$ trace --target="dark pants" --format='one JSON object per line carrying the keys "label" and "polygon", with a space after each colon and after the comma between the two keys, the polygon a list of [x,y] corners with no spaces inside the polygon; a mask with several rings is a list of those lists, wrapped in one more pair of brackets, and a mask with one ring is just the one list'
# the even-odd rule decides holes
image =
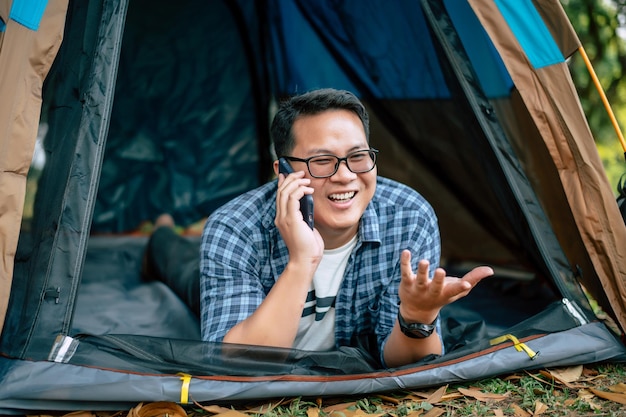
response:
{"label": "dark pants", "polygon": [[168,227],[158,227],[149,239],[144,260],[143,273],[145,279],[162,281],[172,289],[190,308],[198,317],[200,316],[199,265],[199,243],[179,235],[172,229]]}

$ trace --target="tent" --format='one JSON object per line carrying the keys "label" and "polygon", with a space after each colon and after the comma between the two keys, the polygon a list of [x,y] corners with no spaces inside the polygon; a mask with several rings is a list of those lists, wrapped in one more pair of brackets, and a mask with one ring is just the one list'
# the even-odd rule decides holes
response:
{"label": "tent", "polygon": [[[253,1],[6,0],[0,2],[0,191],[0,244],[4,252],[0,280],[0,314],[5,312],[0,340],[0,413],[19,414],[36,410],[121,409],[142,401],[215,402],[294,396],[324,396],[372,393],[476,379],[524,369],[626,359],[622,336],[626,326],[626,229],[597,152],[565,61],[581,46],[557,0],[452,0],[342,1],[271,0]],[[371,144],[380,150],[379,174],[407,183],[428,198],[438,214],[442,237],[442,263],[450,273],[460,273],[477,264],[492,264],[497,276],[483,282],[470,295],[442,311],[447,354],[399,368],[382,370],[356,348],[319,353],[200,342],[197,317],[161,282],[144,282],[138,274],[146,236],[136,233],[142,222],[168,210],[183,227],[198,222],[226,200],[270,180],[272,155],[268,127],[275,104],[286,95],[319,87],[345,88],[354,91],[371,110]],[[39,123],[49,126],[43,143],[46,161],[38,183],[32,220],[21,225],[27,175]]]}

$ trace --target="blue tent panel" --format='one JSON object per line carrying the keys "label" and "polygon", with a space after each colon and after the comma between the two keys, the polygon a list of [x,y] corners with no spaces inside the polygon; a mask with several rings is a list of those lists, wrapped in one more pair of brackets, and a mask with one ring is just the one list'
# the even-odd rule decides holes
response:
{"label": "blue tent panel", "polygon": [[[322,2],[294,1],[276,1],[274,20],[280,24],[272,28],[272,49],[279,63],[275,69],[277,88],[286,95],[328,85],[363,93],[365,89],[372,97],[390,99],[449,99],[450,94],[442,72],[422,9],[415,1],[402,1],[395,3],[393,8],[387,7],[384,2],[360,2],[357,7],[349,1],[338,6]],[[447,0],[446,5],[459,32],[487,97],[507,96],[512,86],[511,79],[494,47],[466,0]],[[385,9],[385,20],[381,20],[380,9]]]}
{"label": "blue tent panel", "polygon": [[[271,27],[273,48],[280,64],[274,68],[278,89],[284,94],[291,94],[331,85],[339,88],[357,92],[358,90],[339,65],[332,55],[331,51],[327,48],[298,8],[292,1],[278,1],[274,10],[278,11],[276,25]],[[295,60],[291,58],[295,56],[299,58]]]}
{"label": "blue tent panel", "polygon": [[563,63],[565,59],[545,24],[533,4],[531,0],[496,0],[496,4],[526,54],[533,67],[540,68],[559,63]]}
{"label": "blue tent panel", "polygon": [[445,0],[446,8],[470,60],[486,96],[491,98],[504,97],[508,96],[513,84],[512,80],[493,44],[471,8],[467,0]]}
{"label": "blue tent panel", "polygon": [[[321,85],[346,88],[378,98],[395,99],[433,98],[450,97],[437,61],[435,50],[427,30],[426,22],[419,4],[413,1],[399,1],[391,9],[384,1],[358,2],[348,1],[337,5],[323,2],[311,2],[295,0],[275,2],[281,17],[281,33],[273,38],[273,46],[285,71],[279,74],[278,86],[281,91],[288,93],[307,90]],[[384,20],[380,13],[381,8],[385,10]],[[283,64],[289,60],[289,66]],[[317,76],[311,77],[317,71]]]}
{"label": "blue tent panel", "polygon": [[38,30],[40,22],[47,4],[47,0],[15,0],[12,5],[9,17],[19,23],[32,30]]}

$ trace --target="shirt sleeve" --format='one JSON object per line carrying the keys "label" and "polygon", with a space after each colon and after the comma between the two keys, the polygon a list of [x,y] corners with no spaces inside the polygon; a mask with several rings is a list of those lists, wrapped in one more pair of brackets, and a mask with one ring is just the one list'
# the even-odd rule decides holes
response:
{"label": "shirt sleeve", "polygon": [[202,337],[203,341],[221,342],[226,334],[231,328],[251,315],[263,301],[265,294],[256,268],[258,253],[255,249],[250,236],[243,227],[238,227],[231,217],[228,224],[218,215],[210,217],[204,229],[200,251],[200,282]]}
{"label": "shirt sleeve", "polygon": [[[401,223],[414,225],[414,229],[407,232],[408,239],[400,240],[402,247],[397,248],[397,259],[390,273],[392,277],[390,283],[381,296],[379,319],[376,330],[381,363],[385,366],[384,357],[384,348],[397,319],[399,298],[398,291],[401,279],[400,262],[400,253],[405,249],[410,249],[412,269],[416,270],[420,260],[427,259],[430,265],[429,272],[431,280],[435,269],[439,267],[441,251],[440,236],[437,219],[431,205],[425,204],[417,212],[417,217],[409,220],[405,219]],[[438,317],[436,324],[436,330],[443,344],[440,321]]]}

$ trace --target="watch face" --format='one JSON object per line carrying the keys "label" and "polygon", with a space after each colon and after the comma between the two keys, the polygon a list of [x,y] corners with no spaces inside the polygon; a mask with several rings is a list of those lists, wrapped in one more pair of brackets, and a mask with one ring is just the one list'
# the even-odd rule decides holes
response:
{"label": "watch face", "polygon": [[435,326],[433,325],[429,325],[418,323],[412,323],[406,325],[406,327],[402,326],[401,329],[406,336],[413,338],[424,338],[428,337],[433,333]]}
{"label": "watch face", "polygon": [[417,339],[429,337],[433,332],[435,328],[436,318],[433,323],[429,324],[417,323],[407,323],[398,310],[398,320],[402,333],[408,337]]}

